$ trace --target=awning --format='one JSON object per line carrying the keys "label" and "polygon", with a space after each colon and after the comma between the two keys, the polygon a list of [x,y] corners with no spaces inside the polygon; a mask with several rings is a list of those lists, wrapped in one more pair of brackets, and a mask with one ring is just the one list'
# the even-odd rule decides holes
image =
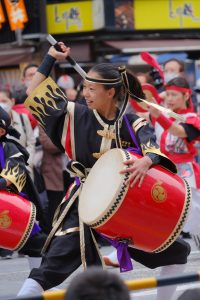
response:
{"label": "awning", "polygon": [[200,50],[200,40],[196,39],[181,39],[173,40],[169,39],[171,40],[108,40],[103,42],[108,46],[115,48],[113,49],[117,49],[122,53],[140,53],[141,51],[156,52],[162,52],[183,51],[196,51]]}
{"label": "awning", "polygon": [[65,44],[71,48],[71,56],[76,60],[79,62],[89,62],[92,60],[91,55],[91,53],[90,40],[88,40],[70,41],[67,38],[65,41],[64,37],[62,40]]}
{"label": "awning", "polygon": [[11,48],[0,48],[0,67],[9,66],[18,65],[22,62],[27,61],[32,61],[33,57],[33,53],[35,53],[35,47],[13,48],[15,47]]}

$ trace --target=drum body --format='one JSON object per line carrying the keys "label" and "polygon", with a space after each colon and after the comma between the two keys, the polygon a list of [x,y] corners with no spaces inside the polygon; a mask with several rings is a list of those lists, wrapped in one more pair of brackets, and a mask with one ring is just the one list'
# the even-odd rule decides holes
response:
{"label": "drum body", "polygon": [[0,194],[0,247],[3,248],[13,250],[18,250],[22,248],[26,242],[29,237],[33,227],[35,221],[36,213],[36,209],[34,204],[18,195],[5,191],[1,191]]}
{"label": "drum body", "polygon": [[159,166],[153,167],[149,169],[140,188],[136,185],[132,188],[126,184],[129,177],[129,173],[119,174],[120,170],[126,168],[124,162],[132,158],[137,160],[140,156],[121,149],[112,149],[104,154],[96,163],[91,170],[85,182],[80,196],[79,207],[79,213],[82,221],[102,234],[110,238],[129,242],[129,246],[148,252],[159,252],[164,250],[172,244],[180,234],[186,219],[190,205],[191,197],[191,192],[188,184],[182,178]]}

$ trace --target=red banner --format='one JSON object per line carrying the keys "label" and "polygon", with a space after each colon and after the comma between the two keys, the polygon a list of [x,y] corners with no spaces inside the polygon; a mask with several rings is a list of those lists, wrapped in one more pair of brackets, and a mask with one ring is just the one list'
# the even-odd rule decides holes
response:
{"label": "red banner", "polygon": [[24,2],[23,0],[14,1],[10,0],[4,0],[10,26],[11,30],[14,31],[17,29],[23,29],[24,27],[24,23],[28,21],[28,18]]}
{"label": "red banner", "polygon": [[5,22],[5,18],[2,6],[1,1],[0,2],[0,29],[2,27],[1,24]]}

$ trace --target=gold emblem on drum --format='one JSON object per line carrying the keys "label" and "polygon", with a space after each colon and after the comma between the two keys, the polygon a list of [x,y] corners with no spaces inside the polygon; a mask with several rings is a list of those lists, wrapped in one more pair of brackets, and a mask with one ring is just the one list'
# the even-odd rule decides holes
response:
{"label": "gold emblem on drum", "polygon": [[8,214],[9,214],[9,211],[7,210],[5,210],[1,212],[0,215],[0,228],[4,228],[5,229],[9,227],[10,227],[11,223],[12,223],[12,219],[11,218]]}
{"label": "gold emblem on drum", "polygon": [[167,194],[166,190],[162,187],[162,183],[160,182],[158,182],[154,184],[151,190],[151,194],[154,201],[160,203],[164,202],[167,198]]}

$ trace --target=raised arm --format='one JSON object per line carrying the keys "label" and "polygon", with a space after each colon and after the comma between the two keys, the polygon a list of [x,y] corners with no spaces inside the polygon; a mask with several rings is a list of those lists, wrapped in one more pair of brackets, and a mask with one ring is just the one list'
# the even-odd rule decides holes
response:
{"label": "raised arm", "polygon": [[31,92],[40,85],[40,83],[44,81],[49,75],[56,60],[61,61],[66,59],[70,52],[70,48],[66,47],[63,42],[59,42],[59,46],[60,45],[63,52],[60,52],[56,50],[53,46],[51,46],[48,52],[45,56],[42,62],[33,78],[29,87],[27,90],[27,95],[30,95]]}
{"label": "raised arm", "polygon": [[151,120],[152,116],[155,120],[157,122],[166,130],[175,136],[182,138],[186,138],[187,136],[187,134],[183,126],[180,125],[175,122],[174,122],[169,118],[164,115],[159,111],[155,108],[149,107],[149,111],[151,116],[150,117]]}

